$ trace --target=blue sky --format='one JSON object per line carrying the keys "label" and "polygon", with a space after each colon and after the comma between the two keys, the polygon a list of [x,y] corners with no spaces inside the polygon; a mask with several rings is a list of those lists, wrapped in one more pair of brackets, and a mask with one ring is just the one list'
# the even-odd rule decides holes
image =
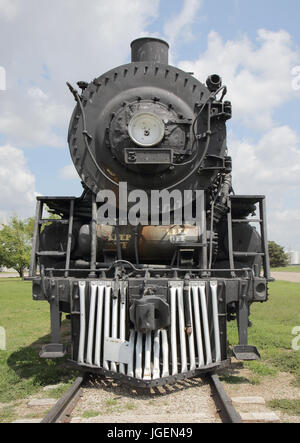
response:
{"label": "blue sky", "polygon": [[150,35],[165,38],[170,44],[171,63],[193,73],[203,83],[210,73],[220,73],[228,87],[228,97],[233,103],[233,118],[228,125],[228,146],[233,159],[235,193],[266,194],[268,201],[269,237],[288,248],[300,250],[300,148],[299,107],[300,91],[294,88],[292,69],[300,65],[299,0],[229,0],[225,1],[192,0],[87,0],[83,9],[81,0],[0,0],[0,66],[6,69],[6,91],[0,91],[0,219],[5,220],[14,212],[24,217],[33,214],[35,195],[79,195],[81,191],[80,179],[74,173],[66,140],[68,124],[74,104],[73,99],[65,85],[65,81],[91,80],[109,69],[130,61],[130,41],[141,36]]}

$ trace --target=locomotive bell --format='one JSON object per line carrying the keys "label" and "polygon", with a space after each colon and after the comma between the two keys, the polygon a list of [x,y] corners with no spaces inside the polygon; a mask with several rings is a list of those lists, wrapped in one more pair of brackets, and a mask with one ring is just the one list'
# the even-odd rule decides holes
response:
{"label": "locomotive bell", "polygon": [[214,75],[211,75],[207,78],[206,83],[207,86],[210,91],[213,92],[217,91],[222,85],[222,80],[220,76],[216,74],[212,74]]}

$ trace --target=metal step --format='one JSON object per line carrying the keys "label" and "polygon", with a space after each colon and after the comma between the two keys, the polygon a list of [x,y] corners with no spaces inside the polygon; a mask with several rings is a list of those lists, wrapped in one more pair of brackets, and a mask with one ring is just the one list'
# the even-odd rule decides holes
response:
{"label": "metal step", "polygon": [[239,257],[237,256],[244,257],[249,257],[247,256],[251,257],[260,256],[265,256],[265,254],[264,253],[252,252],[245,252],[233,251],[233,255]]}
{"label": "metal step", "polygon": [[233,353],[236,359],[244,361],[259,360],[261,357],[256,346],[246,345],[237,345],[233,347]]}
{"label": "metal step", "polygon": [[261,219],[232,219],[232,223],[261,223],[264,221]]}
{"label": "metal step", "polygon": [[69,220],[67,219],[40,219],[39,222],[40,225],[50,223],[69,224]]}
{"label": "metal step", "polygon": [[66,349],[64,345],[63,344],[59,344],[51,343],[52,344],[47,344],[43,346],[41,351],[38,355],[42,358],[49,359],[63,358],[66,354]]}
{"label": "metal step", "polygon": [[41,256],[58,257],[64,257],[66,256],[66,252],[52,251],[41,251],[36,253],[37,256]]}

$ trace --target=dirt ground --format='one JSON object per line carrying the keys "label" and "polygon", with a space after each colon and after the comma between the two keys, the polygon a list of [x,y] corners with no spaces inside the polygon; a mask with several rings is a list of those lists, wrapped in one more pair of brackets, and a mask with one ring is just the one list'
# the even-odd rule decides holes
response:
{"label": "dirt ground", "polygon": [[[85,388],[81,399],[72,415],[72,423],[93,422],[99,423],[104,422],[114,423],[129,422],[202,423],[208,422],[216,423],[220,422],[208,383],[198,378],[177,383],[173,386],[162,387],[149,391],[137,391],[125,386],[121,386],[109,380],[101,379]],[[266,413],[275,412],[281,422],[290,423],[300,423],[300,416],[288,415],[268,407],[267,402],[276,399],[300,399],[300,389],[294,385],[294,376],[287,373],[281,373],[276,376],[262,377],[259,384],[251,384],[250,380],[254,376],[251,371],[239,367],[234,361],[231,369],[219,376],[233,375],[239,377],[243,381],[234,384],[223,381],[225,389],[231,398],[242,397],[262,397],[266,404],[234,404],[239,413]]]}
{"label": "dirt ground", "polygon": [[[288,399],[289,400],[300,400],[300,388],[295,385],[295,377],[289,373],[280,373],[275,376],[267,376],[261,377],[259,384],[253,384],[246,381],[251,379],[254,375],[250,370],[243,368],[239,368],[239,364],[233,363],[232,367],[237,367],[229,372],[236,377],[240,377],[243,381],[240,383],[234,383],[222,382],[227,393],[231,398],[238,397],[262,397],[265,401],[266,405],[262,407],[261,405],[251,405],[251,411],[256,412],[270,411],[271,410],[277,414],[281,422],[290,423],[300,423],[300,416],[287,415],[278,410],[271,409],[267,407],[267,402],[274,400]],[[240,412],[249,412],[249,405],[238,405],[237,409]]]}
{"label": "dirt ground", "polygon": [[211,395],[211,391],[208,383],[199,378],[183,381],[170,386],[156,388],[149,390],[138,390],[130,388],[124,385],[119,385],[111,380],[101,379],[95,383],[91,383],[87,388],[83,389],[83,393],[82,398],[73,412],[72,419],[72,423],[85,422],[134,423],[142,422],[163,423],[189,423],[202,422],[216,423],[221,422]]}
{"label": "dirt ground", "polygon": [[271,272],[272,277],[276,279],[277,280],[287,281],[291,282],[300,283],[300,273],[294,272]]}
{"label": "dirt ground", "polygon": [[[198,378],[182,381],[174,385],[146,390],[140,389],[136,390],[125,385],[121,385],[110,379],[101,378],[91,381],[84,387],[81,398],[72,414],[72,423],[208,423],[220,423],[221,421],[211,394],[210,386],[205,380]],[[294,383],[294,376],[288,373],[281,373],[275,376],[262,376],[259,384],[251,384],[253,374],[249,369],[240,368],[240,364],[233,362],[232,366],[229,371],[223,371],[219,377],[226,377],[222,382],[227,393],[233,399],[237,397],[263,397],[265,404],[234,404],[239,413],[257,412],[262,413],[275,412],[282,423],[300,423],[300,416],[287,415],[279,410],[270,409],[267,404],[268,401],[281,399],[300,400],[300,390]],[[44,392],[19,401],[14,405],[15,413],[14,419],[33,419],[37,421],[43,418],[51,407],[51,405],[29,407],[29,401],[38,398],[43,398],[48,395]],[[225,380],[227,375],[239,377],[240,382],[229,382]],[[9,404],[0,404],[0,407],[9,407]]]}
{"label": "dirt ground", "polygon": [[0,278],[10,278],[19,277],[19,274],[16,272],[0,272]]}

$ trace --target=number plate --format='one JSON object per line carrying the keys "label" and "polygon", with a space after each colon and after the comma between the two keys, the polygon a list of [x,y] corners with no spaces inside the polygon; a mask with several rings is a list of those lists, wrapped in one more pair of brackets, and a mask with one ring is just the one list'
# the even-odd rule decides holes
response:
{"label": "number plate", "polygon": [[152,149],[147,148],[131,149],[126,148],[125,151],[125,162],[128,164],[171,164],[173,161],[173,149],[162,149],[158,148]]}

